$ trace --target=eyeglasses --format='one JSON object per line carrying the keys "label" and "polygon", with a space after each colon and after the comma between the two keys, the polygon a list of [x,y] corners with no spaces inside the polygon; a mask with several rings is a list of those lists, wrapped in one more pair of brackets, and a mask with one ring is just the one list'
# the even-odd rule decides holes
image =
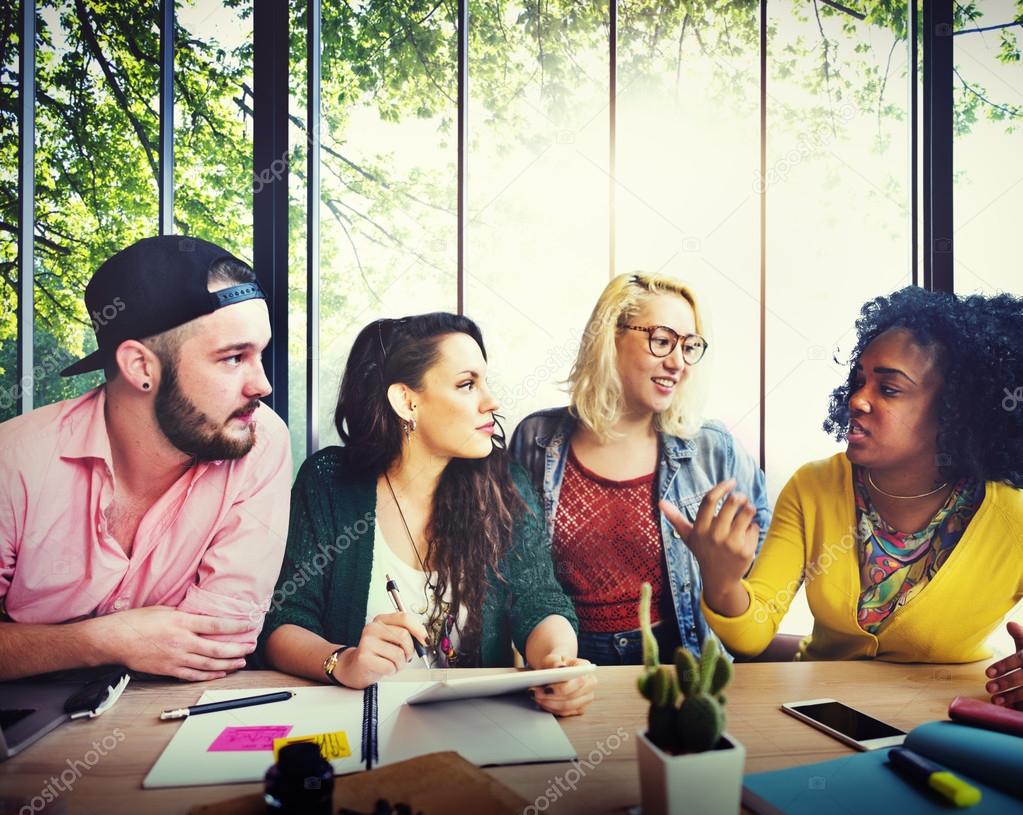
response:
{"label": "eyeglasses", "polygon": [[648,342],[650,353],[656,357],[666,357],[673,353],[680,340],[682,340],[682,357],[688,365],[695,365],[702,359],[708,347],[707,341],[701,336],[697,334],[680,335],[672,329],[666,326],[634,326],[622,323],[621,327],[631,330],[644,332],[648,334]]}

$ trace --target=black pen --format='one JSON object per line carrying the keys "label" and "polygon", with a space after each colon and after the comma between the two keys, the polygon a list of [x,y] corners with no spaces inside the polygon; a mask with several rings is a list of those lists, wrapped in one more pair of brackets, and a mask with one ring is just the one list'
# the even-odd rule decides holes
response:
{"label": "black pen", "polygon": [[296,695],[291,691],[281,691],[272,693],[198,705],[182,708],[163,711],[160,715],[160,720],[172,720],[186,718],[192,715],[229,710],[250,706],[265,704],[288,700]]}
{"label": "black pen", "polygon": [[[405,612],[398,590],[396,582],[391,578],[389,574],[385,574],[386,581],[386,590],[397,611],[403,613]],[[413,644],[417,655],[420,657],[425,657],[425,650],[422,644],[413,636]]]}

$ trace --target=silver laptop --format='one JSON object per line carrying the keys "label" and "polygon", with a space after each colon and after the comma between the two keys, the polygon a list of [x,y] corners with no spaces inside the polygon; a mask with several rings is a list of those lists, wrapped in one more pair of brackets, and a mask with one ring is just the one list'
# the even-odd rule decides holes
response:
{"label": "silver laptop", "polygon": [[83,682],[61,683],[42,683],[26,680],[0,684],[0,761],[14,755],[70,718],[64,709],[65,703],[73,694],[82,689]]}
{"label": "silver laptop", "polygon": [[15,755],[71,718],[78,705],[73,705],[69,711],[65,708],[70,699],[84,692],[95,692],[116,678],[119,670],[123,675],[123,668],[112,672],[110,665],[100,669],[84,669],[0,683],[0,762]]}

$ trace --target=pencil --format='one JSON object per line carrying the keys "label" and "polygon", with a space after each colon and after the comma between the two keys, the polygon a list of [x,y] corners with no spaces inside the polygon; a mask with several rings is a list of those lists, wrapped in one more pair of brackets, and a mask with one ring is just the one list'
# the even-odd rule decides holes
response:
{"label": "pencil", "polygon": [[160,720],[173,720],[195,715],[206,713],[230,710],[248,706],[259,705],[288,700],[296,695],[291,691],[281,691],[266,694],[203,704],[183,708],[166,710],[160,714]]}

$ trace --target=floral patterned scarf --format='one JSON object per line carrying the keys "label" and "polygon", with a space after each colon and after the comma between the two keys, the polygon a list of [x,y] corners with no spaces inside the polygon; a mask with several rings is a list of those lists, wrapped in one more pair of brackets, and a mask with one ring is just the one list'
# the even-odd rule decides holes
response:
{"label": "floral patterned scarf", "polygon": [[983,499],[984,484],[963,479],[957,482],[945,502],[925,528],[913,533],[897,532],[887,525],[874,507],[865,480],[863,468],[854,467],[854,489],[857,518],[857,541],[859,545],[861,592],[858,603],[858,622],[863,630],[875,634],[900,606],[904,605],[923,589],[949,557]]}

